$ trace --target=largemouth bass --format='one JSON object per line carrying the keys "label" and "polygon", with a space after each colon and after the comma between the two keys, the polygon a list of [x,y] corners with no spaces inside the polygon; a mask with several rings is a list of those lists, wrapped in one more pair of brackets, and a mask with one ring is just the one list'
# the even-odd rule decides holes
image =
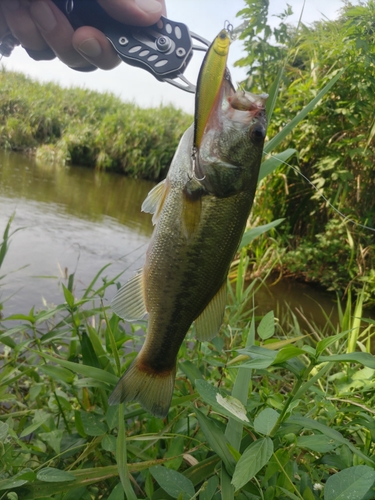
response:
{"label": "largemouth bass", "polygon": [[235,92],[227,72],[223,76],[218,98],[211,109],[198,151],[194,150],[194,129],[192,125],[183,135],[170,167],[167,178],[150,192],[141,209],[153,214],[154,229],[143,269],[119,290],[112,302],[113,310],[124,319],[136,320],[148,313],[148,330],[145,342],[138,355],[118,383],[109,399],[110,405],[136,400],[148,411],[157,417],[166,417],[173,393],[178,351],[192,323],[195,322],[197,338],[202,341],[209,340],[217,334],[222,323],[226,300],[226,280],[230,264],[239,244],[253,201],[266,131],[265,97],[239,91]]}

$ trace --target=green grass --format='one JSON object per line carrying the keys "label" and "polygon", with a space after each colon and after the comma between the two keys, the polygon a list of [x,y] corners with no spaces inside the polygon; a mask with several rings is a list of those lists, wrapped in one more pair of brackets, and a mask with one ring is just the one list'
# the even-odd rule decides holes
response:
{"label": "green grass", "polygon": [[0,75],[0,147],[21,151],[34,151],[39,160],[84,165],[94,168],[107,169],[124,173],[129,176],[155,180],[159,180],[165,176],[181,135],[192,121],[192,117],[171,106],[143,109],[131,103],[125,103],[113,95],[76,88],[65,89],[53,83],[41,84],[21,74],[1,70]]}
{"label": "green grass", "polygon": [[371,336],[374,324],[355,319],[349,311],[353,303],[341,308],[341,326],[331,325],[328,317],[325,338],[316,329],[313,336],[301,330],[295,317],[290,313],[288,326],[281,329],[272,310],[261,319],[244,303],[251,304],[258,284],[245,285],[248,260],[243,250],[237,265],[236,280],[228,286],[230,300],[221,334],[210,343],[197,343],[192,332],[181,348],[174,396],[169,414],[165,421],[149,416],[137,403],[108,407],[107,399],[119,376],[134,357],[145,333],[145,323],[135,324],[128,328],[104,305],[115,290],[115,281],[103,281],[100,272],[80,298],[74,292],[74,275],[64,290],[65,302],[53,308],[8,317],[0,330],[1,359],[0,390],[0,499],[42,500],[49,497],[57,500],[130,499],[278,499],[344,499],[353,491],[353,499],[370,499],[374,497],[375,471],[374,451],[375,427],[373,422],[375,357],[366,351],[366,340],[358,336],[352,353],[353,328],[367,326],[366,337]]}

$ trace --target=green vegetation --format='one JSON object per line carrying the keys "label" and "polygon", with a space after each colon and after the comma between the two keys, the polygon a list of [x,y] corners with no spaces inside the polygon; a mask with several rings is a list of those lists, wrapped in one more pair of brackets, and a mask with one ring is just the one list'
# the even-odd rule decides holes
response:
{"label": "green vegetation", "polygon": [[[248,88],[253,91],[271,93],[275,100],[269,99],[269,108],[274,108],[269,124],[268,137],[273,151],[291,151],[279,157],[283,163],[259,185],[250,224],[266,224],[280,218],[286,219],[271,238],[263,236],[248,251],[254,262],[253,275],[259,275],[274,266],[286,276],[320,285],[344,297],[349,282],[355,293],[359,293],[365,284],[365,303],[373,305],[375,300],[374,231],[375,211],[373,166],[375,161],[374,139],[375,127],[373,111],[375,81],[374,76],[375,59],[372,23],[375,15],[375,1],[355,7],[345,4],[339,19],[294,27],[288,24],[289,8],[280,15],[280,25],[272,29],[268,22],[268,2],[264,0],[248,0],[241,14],[249,23],[242,35],[248,55],[237,63],[249,68]],[[53,84],[38,84],[24,76],[4,71],[0,72],[0,146],[17,150],[33,150],[42,161],[69,162],[122,172],[129,176],[157,180],[165,176],[180,136],[191,121],[191,117],[173,108],[141,109],[132,104],[122,102],[114,96],[80,89],[63,89]],[[299,124],[286,127],[336,75],[340,77],[321,101],[312,106]],[[274,139],[282,128],[287,132],[275,148]]]}
{"label": "green vegetation", "polygon": [[[277,245],[279,263],[281,255],[284,274],[316,283],[343,295],[349,282],[358,293],[366,282],[366,302],[375,300],[374,238],[375,216],[374,179],[375,145],[374,105],[375,89],[374,69],[375,61],[373,22],[375,15],[375,2],[371,0],[356,7],[346,2],[338,19],[334,21],[323,20],[310,26],[300,24],[297,28],[287,24],[290,8],[280,15],[280,25],[273,29],[268,23],[268,2],[264,0],[247,0],[242,15],[250,22],[242,35],[248,53],[238,64],[250,68],[248,86],[253,91],[267,91],[278,82],[279,93],[268,131],[270,140],[314,98],[322,87],[336,75],[343,72],[331,90],[285,138],[280,147],[295,149],[297,153],[287,164],[282,165],[259,186],[253,212],[253,219],[265,223],[284,216],[286,221],[278,229]],[[330,201],[342,215],[333,210]],[[312,180],[313,187],[305,179]]]}
{"label": "green vegetation", "polygon": [[249,308],[258,283],[244,286],[249,258],[243,249],[235,271],[236,279],[228,288],[230,301],[221,335],[209,343],[184,343],[181,348],[174,396],[168,418],[163,421],[150,416],[135,403],[113,407],[108,406],[107,399],[118,377],[133,359],[142,342],[145,326],[143,322],[126,327],[103,305],[113,293],[115,280],[107,281],[101,269],[81,297],[74,296],[74,275],[70,275],[68,287],[64,288],[65,302],[57,306],[5,318],[7,327],[0,328],[1,361],[0,386],[1,413],[0,418],[0,499],[19,500],[100,500],[141,499],[224,500],[289,499],[362,500],[375,498],[375,427],[373,418],[375,359],[368,351],[375,324],[351,318],[362,315],[362,303],[352,304],[349,300],[340,313],[340,328],[329,323],[323,333],[311,325],[311,335],[305,335],[292,312],[283,331],[272,311],[258,319]]}
{"label": "green vegetation", "polygon": [[[168,418],[163,421],[146,414],[136,403],[109,408],[107,399],[117,380],[136,355],[145,332],[145,322],[124,326],[106,306],[108,296],[112,296],[119,277],[109,280],[105,277],[106,267],[99,271],[86,291],[79,298],[74,291],[74,274],[64,289],[64,304],[2,319],[0,326],[0,461],[0,500],[137,500],[289,500],[370,500],[375,497],[375,444],[374,403],[375,359],[371,352],[375,321],[364,318],[363,304],[374,297],[371,233],[338,216],[289,166],[277,167],[299,151],[295,168],[313,179],[315,186],[349,218],[371,227],[374,213],[372,162],[373,118],[369,119],[369,96],[371,92],[372,51],[361,50],[372,38],[373,3],[353,9],[348,5],[339,21],[292,29],[283,22],[278,32],[266,27],[267,1],[253,0],[242,13],[252,21],[244,34],[251,49],[252,86],[271,89],[269,98],[270,138],[265,150],[269,154],[281,147],[275,159],[267,157],[261,168],[260,185],[252,217],[259,227],[246,232],[228,284],[229,303],[220,335],[208,343],[192,343],[195,331],[181,347],[174,396]],[[333,325],[328,316],[321,331],[312,323],[306,333],[292,311],[281,325],[273,310],[260,319],[251,308],[258,281],[246,284],[255,259],[260,270],[278,262],[285,249],[282,267],[292,274],[323,283],[338,291],[347,290],[345,301],[338,301],[339,325]],[[9,246],[10,220],[0,247],[0,267]],[[284,72],[279,71],[280,57],[286,61]],[[266,229],[279,239],[263,236]],[[279,45],[270,44],[272,33]],[[275,99],[281,86],[280,100]]]}
{"label": "green vegetation", "polygon": [[3,69],[0,73],[0,147],[21,151],[36,150],[37,157],[44,160],[72,163],[121,172],[133,177],[138,177],[157,181],[164,178],[182,133],[192,121],[191,117],[171,106],[148,109],[143,109],[131,103],[125,103],[115,96],[81,89],[64,89],[55,84],[40,84],[20,74],[9,72]]}
{"label": "green vegetation", "polygon": [[[15,231],[11,232],[11,225],[14,218],[14,213],[9,220],[4,230],[1,243],[0,244],[0,292],[2,284],[1,281],[6,276],[2,274],[2,267],[6,256],[9,250],[9,247],[12,236],[21,228],[16,229]],[[1,292],[0,295],[0,321],[2,317],[2,312],[3,306]]]}
{"label": "green vegetation", "polygon": [[[282,328],[271,310],[261,319],[250,309],[258,282],[245,285],[250,263],[247,244],[260,253],[262,232],[276,229],[282,219],[245,232],[228,288],[229,302],[224,323],[219,336],[209,343],[181,346],[174,397],[168,417],[163,421],[146,414],[136,403],[109,408],[107,399],[118,378],[135,357],[145,331],[144,322],[124,326],[106,306],[108,288],[114,289],[119,277],[109,280],[104,277],[105,268],[99,271],[86,291],[78,298],[74,292],[74,274],[64,289],[65,302],[57,306],[4,318],[0,332],[1,357],[0,392],[3,412],[0,416],[1,456],[0,499],[21,500],[105,500],[143,499],[158,500],[265,500],[284,499],[364,500],[373,498],[375,481],[373,405],[375,358],[370,352],[375,322],[361,319],[365,293],[354,302],[349,294],[345,306],[339,305],[340,325],[333,325],[328,317],[326,327],[320,332],[313,323],[307,336],[292,312]],[[323,96],[329,93],[339,78],[337,73],[308,105],[267,144],[266,152],[276,148]],[[260,180],[274,171],[282,160],[287,161],[295,150],[288,149],[262,163]],[[270,94],[269,115],[273,114],[276,92]],[[10,225],[3,237],[8,239]]]}

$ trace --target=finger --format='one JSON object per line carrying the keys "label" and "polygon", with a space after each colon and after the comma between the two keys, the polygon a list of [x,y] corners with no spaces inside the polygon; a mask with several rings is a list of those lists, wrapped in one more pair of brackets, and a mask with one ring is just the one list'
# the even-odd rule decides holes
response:
{"label": "finger", "polygon": [[119,65],[121,61],[114,49],[112,45],[102,32],[94,28],[88,27],[83,27],[74,32],[72,41],[74,47],[87,61],[101,69],[106,70],[112,69]]}
{"label": "finger", "polygon": [[48,47],[31,17],[27,7],[29,6],[23,2],[22,4],[17,0],[2,0],[0,4],[5,20],[11,32],[25,48],[37,51],[43,51]]}
{"label": "finger", "polygon": [[166,9],[164,0],[97,0],[106,11],[110,15],[121,22],[128,24],[142,26],[148,26],[156,23],[159,19],[161,15],[166,15]]}
{"label": "finger", "polygon": [[32,18],[46,43],[51,47],[60,60],[72,68],[77,69],[82,69],[88,66],[87,60],[76,51],[72,43],[74,31],[68,20],[62,12],[49,0],[31,0],[30,13]]}

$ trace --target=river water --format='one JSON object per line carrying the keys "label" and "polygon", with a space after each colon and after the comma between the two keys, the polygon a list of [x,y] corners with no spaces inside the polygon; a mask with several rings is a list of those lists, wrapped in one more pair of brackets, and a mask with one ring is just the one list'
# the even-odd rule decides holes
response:
{"label": "river water", "polygon": [[[141,204],[154,183],[131,179],[116,174],[101,172],[75,166],[63,167],[40,163],[31,158],[19,154],[0,151],[0,236],[11,216],[15,212],[12,230],[21,229],[13,235],[8,253],[0,273],[5,276],[0,282],[0,301],[3,305],[3,316],[18,313],[26,314],[32,307],[41,308],[45,301],[49,304],[61,304],[64,300],[61,283],[67,284],[67,275],[75,273],[75,294],[78,298],[100,269],[110,263],[102,275],[110,279],[123,272],[120,282],[124,282],[143,264],[144,256],[152,231],[151,216],[140,211]],[[336,308],[331,295],[296,282],[281,282],[274,286],[263,287],[256,295],[257,313],[264,314],[272,309],[281,315],[288,306],[293,312],[300,310],[311,321],[318,325],[326,323],[325,314],[330,315],[333,322],[337,322]],[[115,286],[108,289],[108,300],[115,292]]]}
{"label": "river water", "polygon": [[0,282],[0,300],[3,304],[3,314],[27,313],[33,305],[38,309],[43,305],[43,301],[58,304],[64,301],[61,283],[67,284],[66,277],[75,271],[75,292],[78,297],[101,268],[107,264],[111,264],[102,274],[110,279],[124,271],[121,282],[131,276],[135,270],[142,266],[144,254],[152,231],[150,216],[140,212],[142,201],[153,186],[151,182],[129,179],[119,175],[100,172],[78,167],[65,167],[41,164],[31,158],[15,153],[0,152],[0,233],[2,233],[11,215],[16,213],[11,230],[21,229],[14,234],[0,274],[6,276]]}

